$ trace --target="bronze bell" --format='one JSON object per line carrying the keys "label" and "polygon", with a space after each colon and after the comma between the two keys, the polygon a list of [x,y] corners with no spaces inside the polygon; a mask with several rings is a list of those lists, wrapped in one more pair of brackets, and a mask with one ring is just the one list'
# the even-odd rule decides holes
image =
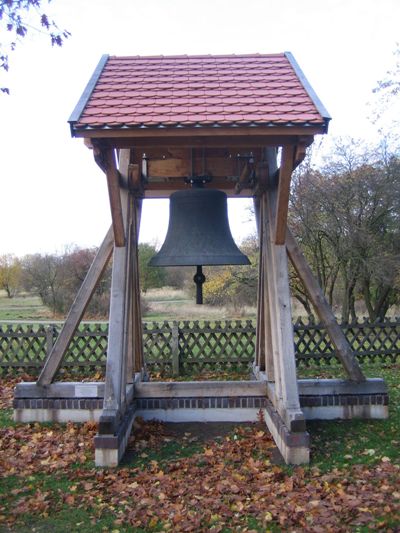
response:
{"label": "bronze bell", "polygon": [[237,247],[232,237],[229,226],[227,206],[227,196],[224,192],[212,189],[197,188],[174,192],[170,198],[170,212],[168,229],[165,241],[160,250],[150,261],[150,266],[196,266],[197,270],[194,280],[197,287],[196,303],[202,303],[202,285],[205,280],[202,270],[202,265],[241,265],[250,264],[249,260]]}

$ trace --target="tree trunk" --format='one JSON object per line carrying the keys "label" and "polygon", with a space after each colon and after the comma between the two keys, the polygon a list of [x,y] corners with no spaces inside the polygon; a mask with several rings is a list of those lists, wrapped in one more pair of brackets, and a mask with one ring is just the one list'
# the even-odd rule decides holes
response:
{"label": "tree trunk", "polygon": [[348,300],[349,283],[347,277],[347,273],[345,272],[343,273],[344,287],[342,301],[342,322],[344,323],[348,323],[349,319],[349,298]]}
{"label": "tree trunk", "polygon": [[4,287],[8,298],[11,299],[13,298],[15,294],[14,293],[12,290],[9,286],[6,286]]}
{"label": "tree trunk", "polygon": [[375,316],[383,320],[389,308],[390,304],[390,296],[392,292],[392,288],[389,286],[387,286],[383,288],[381,293],[376,303],[375,308]]}
{"label": "tree trunk", "polygon": [[333,305],[333,300],[334,290],[338,274],[339,270],[339,267],[337,267],[334,272],[331,278],[329,286],[328,295],[328,301],[330,306],[332,307]]}
{"label": "tree trunk", "polygon": [[310,303],[307,298],[304,298],[297,294],[294,295],[294,296],[303,306],[307,314],[307,316],[309,316],[313,315],[313,312]]}
{"label": "tree trunk", "polygon": [[366,306],[369,317],[371,321],[375,320],[376,317],[374,308],[373,307],[371,300],[370,289],[369,279],[365,277],[363,280],[363,294],[364,302]]}

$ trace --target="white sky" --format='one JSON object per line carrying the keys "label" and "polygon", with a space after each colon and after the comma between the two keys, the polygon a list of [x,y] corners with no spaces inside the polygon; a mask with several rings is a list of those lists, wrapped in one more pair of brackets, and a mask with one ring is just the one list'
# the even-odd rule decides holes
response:
{"label": "white sky", "polygon": [[[350,135],[370,139],[375,131],[366,118],[372,89],[393,63],[393,52],[399,39],[400,0],[227,0],[54,0],[46,10],[62,28],[66,28],[73,34],[62,48],[51,49],[46,36],[31,34],[10,55],[10,72],[0,80],[0,84],[9,86],[13,94],[0,96],[0,253],[20,254],[61,251],[65,245],[75,243],[80,246],[99,245],[110,223],[110,218],[105,178],[81,140],[71,138],[67,121],[102,54],[118,55],[260,53],[291,51],[316,92],[332,116],[330,135]],[[167,221],[167,203],[153,200],[146,203],[142,220],[142,240],[163,242]],[[254,227],[245,223],[249,216],[239,199],[230,204],[230,221],[234,236],[238,241]]]}

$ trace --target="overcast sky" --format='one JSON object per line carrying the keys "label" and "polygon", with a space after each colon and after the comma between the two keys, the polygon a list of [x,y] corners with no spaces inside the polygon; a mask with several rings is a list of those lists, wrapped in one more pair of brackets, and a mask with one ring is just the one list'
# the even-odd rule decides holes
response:
{"label": "overcast sky", "polygon": [[[51,49],[45,36],[31,33],[10,56],[10,72],[0,80],[11,89],[11,96],[0,95],[0,253],[20,254],[61,251],[65,245],[93,246],[100,243],[110,223],[110,218],[105,178],[81,140],[71,138],[67,121],[102,54],[119,55],[261,53],[291,51],[319,97],[332,116],[329,135],[349,135],[372,139],[375,130],[367,119],[371,90],[393,64],[393,53],[399,40],[400,0],[155,0],[54,0],[46,10],[60,26],[69,30],[72,35],[61,49]],[[142,224],[141,240],[162,243],[167,223],[167,203],[153,200],[146,202]],[[230,220],[235,238],[239,240],[253,227],[245,223],[248,215],[239,199],[230,204]]]}

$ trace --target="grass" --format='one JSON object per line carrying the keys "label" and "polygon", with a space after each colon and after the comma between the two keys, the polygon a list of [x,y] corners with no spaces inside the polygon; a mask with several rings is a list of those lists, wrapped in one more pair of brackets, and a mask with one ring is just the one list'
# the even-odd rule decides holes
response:
{"label": "grass", "polygon": [[[173,289],[167,287],[160,289],[151,289],[142,295],[147,310],[144,314],[144,319],[148,321],[181,320],[185,320],[189,318],[194,320],[203,319],[219,319],[240,318],[243,313],[246,317],[254,318],[255,314],[255,308],[247,308],[239,313],[231,308],[217,308],[206,305],[199,306],[194,303],[194,297],[188,295],[183,290]],[[0,322],[4,322],[17,320],[24,321],[42,321],[55,320],[49,308],[43,305],[39,297],[33,295],[22,293],[11,299],[7,298],[5,291],[0,291]]]}
{"label": "grass", "polygon": [[0,322],[4,322],[18,320],[28,321],[47,320],[51,319],[52,317],[51,313],[47,307],[42,304],[40,297],[27,294],[20,295],[11,299],[7,298],[4,291],[0,291]]}
{"label": "grass", "polygon": [[[310,421],[307,425],[311,435],[313,464],[324,470],[330,469],[335,467],[342,468],[357,464],[376,464],[385,457],[395,462],[400,462],[400,364],[382,368],[377,365],[366,365],[363,369],[367,377],[383,377],[389,388],[389,418],[385,420],[376,420]],[[338,372],[331,372],[329,377],[341,377]],[[322,372],[322,378],[327,375]]]}

